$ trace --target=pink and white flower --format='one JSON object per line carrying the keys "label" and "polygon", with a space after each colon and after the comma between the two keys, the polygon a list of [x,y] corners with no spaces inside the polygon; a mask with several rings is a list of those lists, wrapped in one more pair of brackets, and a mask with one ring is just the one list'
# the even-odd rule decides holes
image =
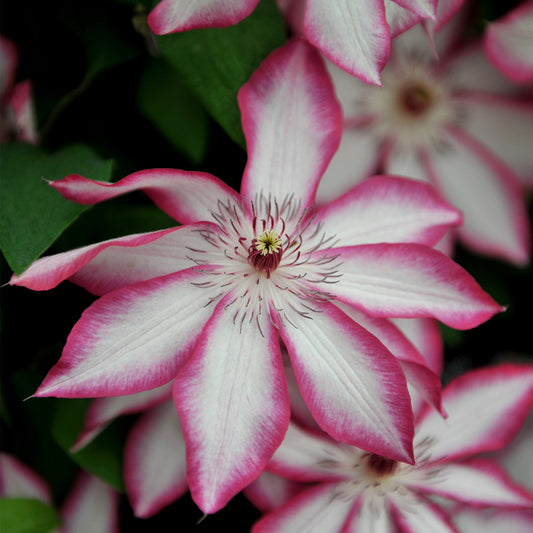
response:
{"label": "pink and white flower", "polygon": [[[279,4],[293,23],[300,25],[299,17],[303,18],[303,32],[308,41],[317,47],[338,66],[369,83],[380,85],[380,73],[388,60],[391,38],[422,20],[434,20],[437,15],[437,2],[439,9],[439,20],[447,19],[459,8],[464,0],[426,0],[279,0]],[[229,26],[238,22],[250,14],[257,5],[258,0],[162,0],[149,15],[148,22],[152,30],[158,35],[201,28]]]}
{"label": "pink and white flower", "polygon": [[32,83],[28,80],[15,83],[18,60],[18,51],[15,45],[10,39],[0,35],[0,142],[6,142],[10,140],[24,141],[32,143],[36,143],[38,139],[36,120],[33,104],[32,91]]}
{"label": "pink and white flower", "polygon": [[488,56],[495,66],[513,81],[519,83],[528,83],[533,82],[533,0],[523,2],[500,19],[489,24],[484,37],[484,45]]}
{"label": "pink and white flower", "polygon": [[452,52],[457,35],[456,24],[454,20],[435,35],[441,61],[426,52],[426,36],[419,26],[409,30],[395,40],[391,58],[382,76],[384,86],[377,88],[365,84],[329,63],[330,69],[344,113],[344,132],[341,145],[321,182],[317,198],[319,202],[330,201],[363,179],[378,171],[403,175],[432,183],[442,196],[463,212],[466,221],[457,231],[460,240],[473,250],[521,265],[528,262],[530,255],[530,227],[521,180],[525,183],[533,178],[533,160],[530,146],[533,135],[533,102],[516,95],[517,88],[496,70],[485,57],[480,42]]}
{"label": "pink and white flower", "polygon": [[273,457],[268,469],[293,480],[317,483],[259,521],[253,528],[253,533],[305,531],[327,533],[354,531],[369,531],[392,532],[398,529],[415,533],[428,531],[457,532],[446,509],[430,499],[434,495],[466,503],[474,507],[495,507],[501,509],[533,509],[533,495],[524,488],[515,484],[497,463],[485,458],[475,458],[478,454],[503,448],[515,437],[533,405],[533,366],[503,365],[472,371],[454,380],[443,391],[443,404],[449,415],[445,420],[433,409],[423,411],[417,422],[415,437],[415,465],[409,465],[333,441],[325,436],[308,432],[291,425],[284,441]]}
{"label": "pink and white flower", "polygon": [[139,171],[114,184],[91,181],[75,174],[50,184],[66,197],[89,205],[133,190],[142,189],[166,212],[186,225],[177,228],[119,238],[38,260],[10,283],[38,290],[48,290],[68,278],[101,297],[84,312],[71,332],[61,358],[42,383],[35,396],[96,397],[126,395],[152,389],[174,380],[173,390],[187,445],[187,474],[193,498],[205,513],[214,512],[258,476],[283,439],[289,420],[289,402],[279,342],[286,344],[302,395],[319,425],[333,437],[400,460],[411,462],[413,425],[409,394],[401,364],[384,344],[351,315],[383,317],[433,317],[455,328],[473,328],[502,310],[459,265],[431,248],[449,228],[462,220],[460,214],[440,199],[428,185],[397,177],[376,177],[320,209],[312,208],[318,182],[340,140],[340,111],[329,79],[317,52],[303,41],[294,41],[271,54],[238,94],[249,155],[240,195],[212,175],[168,169]]}
{"label": "pink and white flower", "polygon": [[[118,533],[118,493],[102,481],[86,472],[81,472],[62,505],[60,513],[62,524],[57,533],[78,533],[82,532],[101,533]],[[4,498],[27,498],[36,499],[49,505],[53,505],[51,492],[46,482],[37,474],[13,456],[6,453],[0,453],[0,496]]]}

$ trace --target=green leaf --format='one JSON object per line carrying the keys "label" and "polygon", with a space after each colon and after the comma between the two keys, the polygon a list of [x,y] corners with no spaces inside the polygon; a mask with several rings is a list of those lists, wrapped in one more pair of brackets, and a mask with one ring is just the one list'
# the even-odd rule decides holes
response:
{"label": "green leaf", "polygon": [[182,79],[174,67],[167,61],[162,58],[149,63],[140,80],[138,88],[138,103],[141,111],[179,151],[183,153],[194,163],[199,163],[203,158],[207,149],[208,131],[208,118],[204,109],[190,89],[184,84]]}
{"label": "green leaf", "polygon": [[245,148],[245,143],[237,100],[238,91],[269,53],[286,42],[286,30],[282,16],[274,0],[261,0],[253,13],[239,24],[225,28],[214,28],[177,33],[158,37],[158,43],[162,53],[178,70],[184,79],[198,96],[206,108],[236,142]]}
{"label": "green leaf", "polygon": [[48,533],[60,526],[61,522],[55,510],[46,504],[36,499],[16,498],[8,498],[4,499],[0,499],[0,524],[4,533]]}
{"label": "green leaf", "polygon": [[90,472],[104,481],[120,492],[124,492],[124,487],[122,475],[122,454],[125,438],[125,433],[119,424],[113,424],[105,430],[94,440],[81,450],[72,454],[70,449],[84,425],[85,413],[91,400],[79,399],[62,399],[57,401],[57,406],[52,427],[52,434],[58,443],[70,457],[74,461],[83,469]]}
{"label": "green leaf", "polygon": [[106,161],[99,157],[90,147],[83,145],[72,145],[50,155],[29,144],[10,144],[2,146],[2,156],[0,162],[0,247],[8,263],[15,273],[19,274],[26,268],[50,246],[64,229],[88,207],[71,202],[61,197],[59,193],[50,187],[44,180],[55,180],[75,172],[89,178],[102,181],[109,181],[112,169],[112,161]]}

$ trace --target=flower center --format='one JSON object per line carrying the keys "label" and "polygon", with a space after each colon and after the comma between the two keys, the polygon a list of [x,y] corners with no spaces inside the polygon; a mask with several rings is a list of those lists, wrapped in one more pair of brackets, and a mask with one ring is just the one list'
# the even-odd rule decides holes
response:
{"label": "flower center", "polygon": [[248,261],[257,271],[265,272],[269,279],[270,273],[278,267],[282,257],[282,241],[276,230],[268,230],[253,239],[252,244],[249,249]]}
{"label": "flower center", "polygon": [[413,84],[405,86],[399,93],[398,98],[399,104],[401,107],[407,114],[417,116],[423,115],[432,105],[435,99],[433,93],[429,87],[419,84]]}
{"label": "flower center", "polygon": [[386,477],[392,474],[396,471],[397,465],[397,461],[375,454],[368,454],[366,461],[366,466],[369,472],[378,478]]}

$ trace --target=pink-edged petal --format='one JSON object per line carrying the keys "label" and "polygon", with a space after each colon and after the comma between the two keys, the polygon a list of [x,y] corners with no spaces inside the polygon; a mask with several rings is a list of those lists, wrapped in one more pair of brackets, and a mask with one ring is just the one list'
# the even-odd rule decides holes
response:
{"label": "pink-edged petal", "polygon": [[226,27],[237,23],[252,13],[259,0],[240,0],[236,2],[232,0],[162,0],[151,12],[148,17],[148,24],[155,34],[160,35],[182,31],[215,27]]}
{"label": "pink-edged petal", "polygon": [[469,506],[463,506],[465,507],[454,511],[453,520],[459,529],[461,533],[501,533],[506,531],[516,533],[531,533],[531,525],[533,522],[533,511],[527,511],[485,510],[473,509]]}
{"label": "pink-edged petal", "polygon": [[[292,365],[290,363],[285,365],[285,373],[288,389],[291,408],[291,419],[303,427],[319,432],[323,432],[322,431],[307,406],[301,394]],[[287,351],[283,345],[282,350],[283,355],[283,350]]]}
{"label": "pink-edged petal", "polygon": [[443,368],[444,352],[443,338],[437,321],[433,319],[422,318],[418,319],[392,319],[392,321],[417,348],[419,352],[424,358],[428,367],[436,374],[440,376]]}
{"label": "pink-edged petal", "polygon": [[328,251],[331,255],[338,255],[338,260],[342,261],[342,276],[336,284],[330,284],[329,291],[340,300],[363,310],[373,316],[406,318],[433,317],[456,329],[469,329],[477,326],[503,310],[475,281],[464,269],[443,254],[426,246],[413,243],[397,243],[354,246],[343,248],[334,248]]}
{"label": "pink-edged petal", "polygon": [[118,533],[118,494],[106,484],[97,478],[86,473],[82,473],[79,477],[75,485],[70,491],[62,509],[61,515],[63,519],[63,526],[60,533],[78,533],[86,531],[93,533]]}
{"label": "pink-edged petal", "polygon": [[437,11],[438,0],[392,0],[397,4],[403,8],[417,14],[422,18],[436,19]]}
{"label": "pink-edged petal", "polygon": [[268,471],[264,471],[260,476],[243,490],[246,497],[263,513],[271,512],[285,503],[302,491],[307,485],[295,482],[284,478]]}
{"label": "pink-edged petal", "polygon": [[204,274],[190,269],[170,275],[154,279],[111,292],[99,299],[85,311],[70,333],[61,358],[50,371],[37,391],[35,396],[82,397],[113,396],[131,394],[158,387],[172,380],[190,355],[206,322],[213,311],[208,301],[218,294],[218,289],[200,288],[192,284],[202,281]]}
{"label": "pink-edged petal", "polygon": [[128,436],[124,452],[124,480],[129,500],[134,511],[135,516],[145,518],[152,516],[169,504],[181,497],[187,490],[185,443],[178,415],[172,401],[168,401],[152,409],[143,415],[135,425]]}
{"label": "pink-edged petal", "polygon": [[422,20],[422,17],[416,13],[405,9],[392,0],[385,0],[386,19],[390,29],[390,33],[392,38],[396,37],[411,28]]}
{"label": "pink-edged petal", "polygon": [[515,171],[522,180],[532,182],[533,178],[533,158],[531,154],[531,140],[533,136],[533,103],[514,98],[497,95],[485,95],[478,93],[472,95],[464,95],[455,99],[467,108],[468,117],[463,124],[463,128],[473,137],[481,142]]}
{"label": "pink-edged petal", "polygon": [[38,500],[48,504],[52,504],[52,498],[50,490],[45,481],[35,472],[12,455],[2,452],[0,455],[0,498],[29,498]]}
{"label": "pink-edged petal", "polygon": [[260,193],[271,194],[279,200],[290,194],[301,200],[305,207],[313,203],[319,180],[339,144],[342,132],[342,113],[324,64],[317,51],[304,41],[294,40],[275,51],[266,59],[239,92],[238,99],[242,115],[242,122],[248,149],[248,160],[243,179],[241,193],[252,201]]}
{"label": "pink-edged petal", "polygon": [[348,454],[342,444],[332,440],[324,434],[308,431],[291,422],[283,441],[274,454],[268,465],[268,470],[289,479],[303,483],[332,481],[341,480],[345,477],[338,473],[333,473],[330,466],[332,463],[345,464],[353,458],[353,453]]}
{"label": "pink-edged petal", "polygon": [[[407,338],[390,320],[370,316],[362,311],[341,302],[335,304],[356,322],[380,340],[385,346],[398,360],[409,385],[415,389],[410,394],[413,405],[420,400],[426,401],[445,414],[441,409],[441,384],[439,376],[427,367],[425,359],[417,349]],[[416,412],[419,409],[412,409]]]}
{"label": "pink-edged petal", "polygon": [[457,18],[457,14],[465,3],[465,0],[438,0],[437,12],[434,30],[436,32],[440,32],[444,26],[448,25],[448,24],[453,18]]}
{"label": "pink-edged petal", "polygon": [[526,487],[533,492],[533,463],[531,460],[531,450],[533,450],[533,411],[532,411],[518,435],[513,441],[499,452],[493,455],[499,464],[503,465],[506,470],[515,481]]}
{"label": "pink-edged petal", "polygon": [[[11,285],[23,286],[33,290],[48,290],[54,288],[61,282],[69,278],[93,260],[100,254],[105,254],[98,263],[107,267],[106,257],[112,257],[110,269],[102,268],[100,274],[104,279],[97,278],[95,270],[88,270],[92,273],[91,280],[85,285],[89,290],[93,288],[95,293],[100,294],[107,292],[103,287],[107,287],[105,279],[106,275],[115,279],[108,284],[110,289],[116,288],[159,275],[168,273],[168,262],[157,262],[142,259],[142,253],[135,249],[149,244],[175,231],[180,228],[173,228],[142,234],[135,234],[90,245],[66,252],[40,258],[33,263],[20,276],[14,275],[10,281]],[[126,260],[135,257],[140,260],[140,269],[135,265],[128,265],[128,269],[117,272],[113,271],[113,266],[120,266],[118,260],[123,253]],[[131,281],[124,284],[120,283],[120,275]],[[157,244],[147,250],[149,257],[151,249],[160,250]],[[180,266],[179,255],[175,266]],[[84,276],[80,276],[81,285],[84,285],[83,280]],[[135,248],[132,252],[128,253],[127,248]],[[119,250],[109,250],[115,246]],[[175,267],[172,271],[181,270]]]}
{"label": "pink-edged petal", "polygon": [[392,243],[411,242],[432,245],[436,244],[450,227],[460,224],[462,220],[462,214],[440,198],[429,185],[405,178],[388,176],[374,176],[355,187],[341,197],[320,209],[316,220],[323,223],[327,232],[333,234],[344,246],[348,246],[386,242]]}
{"label": "pink-edged petal", "polygon": [[187,450],[187,475],[192,496],[197,505],[206,513],[212,513],[223,507],[230,499],[258,476],[282,440],[289,422],[290,410],[277,335],[274,327],[264,314],[256,316],[257,321],[235,324],[233,319],[234,311],[224,308],[233,297],[231,294],[220,302],[205,328],[196,350],[188,363],[179,374],[174,383],[174,396],[183,426]]}
{"label": "pink-edged petal", "polygon": [[417,426],[415,444],[426,439],[432,440],[431,455],[431,462],[443,460],[449,461],[503,448],[515,437],[523,424],[533,404],[533,366],[503,364],[469,372],[452,381],[442,392],[443,407],[450,416],[445,420],[432,410],[426,411]]}
{"label": "pink-edged petal", "polygon": [[408,474],[403,478],[405,483],[418,490],[435,494],[477,506],[483,506],[498,507],[508,509],[533,509],[533,495],[528,493],[524,488],[514,484],[504,470],[494,462],[484,459],[477,459],[465,462],[448,464],[439,466],[436,473],[432,472],[431,465]]}
{"label": "pink-edged petal", "polygon": [[530,253],[530,238],[529,219],[521,187],[517,177],[504,163],[491,152],[462,130],[450,128],[445,137],[448,149],[442,153],[435,150],[427,153],[426,163],[429,171],[445,198],[464,213],[464,224],[458,230],[459,237],[471,247],[482,253],[491,254],[519,265],[523,265],[528,262]]}
{"label": "pink-edged petal", "polygon": [[123,415],[135,413],[151,408],[168,399],[171,395],[171,385],[167,384],[157,388],[131,395],[106,398],[99,398],[92,401],[88,409],[85,417],[84,426],[70,450],[72,452],[78,451],[89,443],[98,435],[116,418]]}
{"label": "pink-edged petal", "polygon": [[385,153],[383,164],[386,173],[410,178],[424,182],[430,183],[431,181],[423,164],[420,156],[417,150],[402,150],[398,144],[393,144]]}
{"label": "pink-edged petal", "polygon": [[162,236],[145,244],[133,247],[118,247],[114,245],[105,248],[93,259],[70,277],[70,281],[83,287],[90,292],[97,295],[103,295],[113,290],[192,267],[195,263],[191,260],[192,250],[206,264],[216,264],[220,262],[220,256],[201,249],[204,243],[203,232],[215,227],[204,222],[180,227],[166,232],[162,232]]}
{"label": "pink-edged petal", "polygon": [[339,148],[327,168],[320,182],[317,192],[317,204],[326,204],[342,195],[366,178],[374,174],[378,168],[379,145],[369,128],[353,128],[347,127],[344,131]]}
{"label": "pink-edged petal", "polygon": [[341,533],[359,533],[363,532],[382,533],[395,533],[395,529],[393,525],[390,510],[386,498],[382,497],[374,498],[371,492],[367,492],[357,501],[351,512],[351,514]]}
{"label": "pink-edged petal", "polygon": [[468,91],[477,91],[486,93],[516,95],[524,91],[521,87],[513,83],[491,63],[484,52],[483,47],[481,42],[476,42],[470,45],[460,47],[457,51],[446,58],[441,66],[445,74],[448,83],[457,90]]}
{"label": "pink-edged petal", "polygon": [[533,0],[525,1],[500,19],[489,24],[484,40],[485,49],[488,56],[493,63],[512,80],[516,82],[533,82]]}
{"label": "pink-edged petal", "polygon": [[321,50],[327,57],[341,68],[368,83],[380,85],[380,73],[388,59],[390,48],[390,31],[386,20],[384,4],[383,0],[368,0],[364,2],[354,2],[350,0],[338,0],[327,2],[320,0],[307,0],[304,22],[304,31],[309,42]]}
{"label": "pink-edged petal", "polygon": [[76,174],[69,175],[62,179],[50,182],[51,186],[58,190],[65,198],[85,205],[94,204],[132,191],[141,190],[147,194],[158,206],[170,216],[182,223],[186,224],[213,219],[210,211],[216,211],[219,202],[225,203],[239,199],[237,193],[221,181],[212,175],[200,172],[192,172],[170,169],[152,169],[135,172],[115,183],[100,182],[88,179]]}
{"label": "pink-edged petal", "polygon": [[405,378],[398,362],[379,340],[357,324],[333,304],[327,302],[316,306],[320,312],[313,315],[311,320],[298,316],[293,317],[294,326],[279,321],[280,334],[288,350],[302,396],[320,427],[335,439],[375,453],[406,462],[411,462],[412,429],[410,422],[412,414]]}
{"label": "pink-edged petal", "polygon": [[336,484],[325,483],[316,486],[303,492],[272,513],[264,517],[252,527],[252,533],[293,533],[297,531],[308,533],[337,533],[342,527],[347,518],[353,504],[352,500],[335,496]]}
{"label": "pink-edged petal", "polygon": [[401,531],[407,533],[459,533],[442,509],[424,497],[418,496],[409,491],[407,494],[390,493],[391,509],[396,523],[401,527]]}

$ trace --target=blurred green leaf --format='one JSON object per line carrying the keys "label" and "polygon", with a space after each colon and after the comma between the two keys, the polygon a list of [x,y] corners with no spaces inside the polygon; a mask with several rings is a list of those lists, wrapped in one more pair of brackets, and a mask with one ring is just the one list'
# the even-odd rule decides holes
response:
{"label": "blurred green leaf", "polygon": [[44,153],[34,146],[26,144],[11,144],[2,146],[2,156],[0,162],[0,248],[11,268],[18,274],[26,268],[50,246],[64,229],[82,212],[89,207],[71,202],[61,197],[58,192],[49,187],[44,180],[56,180],[72,173],[78,173],[95,180],[108,181],[112,170],[112,161],[106,161],[99,157],[90,147],[83,145],[71,145],[51,155]]}
{"label": "blurred green leaf", "polygon": [[274,0],[261,0],[253,13],[238,24],[225,28],[214,28],[177,33],[158,37],[158,43],[162,53],[178,70],[185,80],[198,96],[206,108],[236,142],[245,148],[245,143],[237,100],[238,91],[269,53],[286,42],[286,30],[283,18]]}
{"label": "blurred green leaf", "polygon": [[0,499],[0,524],[4,533],[47,533],[56,529],[61,523],[56,511],[46,504],[36,499],[16,498],[7,498],[5,499]]}
{"label": "blurred green leaf", "polygon": [[204,109],[190,89],[183,82],[181,77],[176,70],[169,62],[163,59],[159,59],[149,63],[140,80],[138,91],[138,101],[140,110],[178,150],[188,157],[194,163],[199,163],[203,158],[207,149],[208,133],[208,118]]}
{"label": "blurred green leaf", "polygon": [[74,461],[82,468],[92,473],[119,491],[125,491],[122,477],[122,453],[125,436],[118,425],[111,425],[89,444],[80,451],[72,453],[70,449],[83,427],[85,415],[90,400],[80,399],[62,399],[57,402],[57,406],[52,427],[52,433],[55,439],[68,455]]}

